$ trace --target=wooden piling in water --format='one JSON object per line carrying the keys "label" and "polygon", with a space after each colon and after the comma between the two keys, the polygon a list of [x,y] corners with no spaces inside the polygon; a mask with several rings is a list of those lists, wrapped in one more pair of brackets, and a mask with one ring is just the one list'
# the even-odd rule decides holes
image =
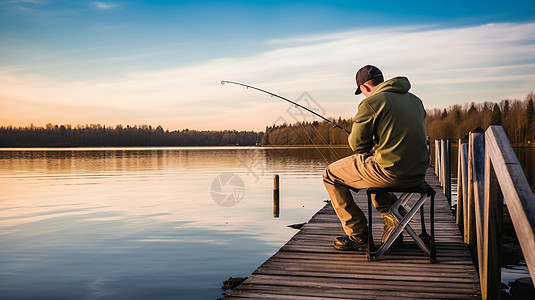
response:
{"label": "wooden piling in water", "polygon": [[274,218],[278,218],[280,214],[280,206],[279,187],[279,175],[274,175],[273,178],[273,216]]}

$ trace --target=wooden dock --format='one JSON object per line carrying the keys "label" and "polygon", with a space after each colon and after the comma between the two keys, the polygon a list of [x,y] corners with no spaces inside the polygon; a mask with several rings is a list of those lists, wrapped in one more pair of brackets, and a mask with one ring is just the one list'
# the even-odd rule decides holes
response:
{"label": "wooden dock", "polygon": [[[444,299],[481,299],[479,279],[468,248],[464,243],[444,195],[433,170],[429,168],[426,180],[437,192],[435,204],[435,230],[437,254],[437,263],[430,263],[429,258],[417,247],[408,234],[404,234],[405,241],[402,248],[390,250],[376,261],[368,261],[365,253],[336,251],[332,245],[335,237],[345,235],[331,205],[327,204],[292,238],[275,254],[257,269],[253,273],[246,281],[227,295],[225,299],[247,298],[252,299],[401,299],[405,298]],[[373,227],[374,240],[379,242],[382,234],[382,222],[379,213],[374,213]],[[367,203],[365,190],[353,195],[357,203],[367,215]],[[421,232],[417,216],[410,223],[417,233]]]}

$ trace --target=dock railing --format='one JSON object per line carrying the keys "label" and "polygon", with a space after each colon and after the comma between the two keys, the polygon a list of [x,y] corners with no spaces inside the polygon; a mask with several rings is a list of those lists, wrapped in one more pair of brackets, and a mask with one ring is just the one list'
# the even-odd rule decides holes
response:
{"label": "dock railing", "polygon": [[[477,258],[481,288],[482,299],[500,299],[501,281],[501,244],[503,209],[504,199],[508,210],[533,282],[535,281],[535,197],[508,139],[502,127],[493,125],[484,132],[480,127],[470,132],[468,142],[464,139],[459,139],[457,208],[456,213],[457,223],[463,231],[464,242],[474,249],[473,253]],[[447,153],[447,140],[436,140],[435,145],[435,170],[445,190],[447,185],[452,185],[448,181],[446,172],[450,172],[449,168],[451,152]]]}

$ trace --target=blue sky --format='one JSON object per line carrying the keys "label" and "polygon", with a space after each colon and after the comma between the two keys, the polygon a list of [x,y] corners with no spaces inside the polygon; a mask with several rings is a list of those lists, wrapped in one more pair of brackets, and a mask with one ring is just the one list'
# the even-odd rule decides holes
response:
{"label": "blue sky", "polygon": [[67,1],[41,0],[0,0],[0,125],[43,125],[47,123],[73,124],[143,124],[160,125],[170,129],[261,129],[277,120],[285,120],[286,103],[270,101],[265,96],[235,87],[221,86],[219,80],[234,80],[250,83],[296,100],[305,91],[319,103],[327,116],[348,118],[355,114],[360,97],[354,97],[354,73],[363,64],[376,64],[389,77],[407,75],[413,84],[412,92],[420,96],[427,108],[438,108],[460,103],[522,98],[535,88],[535,5],[528,1],[450,1],[442,3],[427,1],[383,1],[375,3],[371,1],[194,1]]}

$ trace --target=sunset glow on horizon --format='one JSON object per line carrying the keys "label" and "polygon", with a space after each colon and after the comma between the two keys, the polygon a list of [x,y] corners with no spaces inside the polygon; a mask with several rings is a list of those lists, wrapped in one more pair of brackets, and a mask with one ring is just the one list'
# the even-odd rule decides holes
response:
{"label": "sunset glow on horizon", "polygon": [[456,4],[431,6],[417,1],[400,10],[350,4],[340,1],[315,1],[308,4],[279,1],[259,1],[244,3],[237,1],[212,2],[164,1],[107,2],[33,1],[0,1],[0,33],[3,37],[0,50],[0,126],[21,126],[53,124],[150,125],[172,130],[188,129],[205,130],[261,130],[279,120],[289,107],[287,103],[242,87],[221,85],[221,79],[244,82],[295,100],[306,92],[321,105],[326,117],[351,118],[363,96],[354,96],[354,74],[361,65],[373,64],[381,68],[386,77],[407,76],[412,84],[412,92],[421,97],[427,108],[443,108],[455,104],[523,98],[535,88],[535,19],[529,12],[528,1],[516,1],[505,10],[497,3],[487,2],[483,10],[480,1],[464,5],[462,11],[454,9]]}

